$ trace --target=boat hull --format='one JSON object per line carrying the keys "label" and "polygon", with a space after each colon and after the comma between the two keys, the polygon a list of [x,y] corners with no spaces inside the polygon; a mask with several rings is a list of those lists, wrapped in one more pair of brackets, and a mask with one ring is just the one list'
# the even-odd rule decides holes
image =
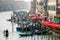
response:
{"label": "boat hull", "polygon": [[23,31],[22,28],[18,27],[15,29],[19,32],[24,31],[22,32],[26,31],[30,31],[30,29],[28,28],[23,28]]}

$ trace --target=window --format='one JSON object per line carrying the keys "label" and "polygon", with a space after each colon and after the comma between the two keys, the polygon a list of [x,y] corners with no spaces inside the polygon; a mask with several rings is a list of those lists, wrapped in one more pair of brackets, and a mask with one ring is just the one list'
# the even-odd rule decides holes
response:
{"label": "window", "polygon": [[56,0],[47,0],[50,2],[56,2]]}
{"label": "window", "polygon": [[60,9],[57,9],[57,14],[60,14]]}
{"label": "window", "polygon": [[60,6],[60,3],[56,4],[59,6]]}
{"label": "window", "polygon": [[44,2],[39,2],[39,5],[44,5]]}
{"label": "window", "polygon": [[48,10],[52,10],[55,11],[56,9],[56,7],[54,6],[47,6],[48,8]]}

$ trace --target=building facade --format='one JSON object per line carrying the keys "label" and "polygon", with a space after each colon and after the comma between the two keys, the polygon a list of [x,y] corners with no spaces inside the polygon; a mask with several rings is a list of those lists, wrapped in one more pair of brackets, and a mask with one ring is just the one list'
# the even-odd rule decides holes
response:
{"label": "building facade", "polygon": [[[47,17],[53,21],[55,17],[55,16],[60,17],[60,0],[36,0],[36,7],[35,7],[36,9],[36,13],[38,13],[42,15],[40,16],[44,15],[49,16]],[[32,12],[34,9],[34,5],[33,7],[34,3],[31,3],[32,7],[31,5]],[[33,0],[33,1],[34,1],[35,0]]]}
{"label": "building facade", "polygon": [[58,17],[59,19],[60,15],[60,0],[57,0],[57,4],[56,11],[56,17]]}
{"label": "building facade", "polygon": [[33,13],[33,1],[31,1],[31,8],[30,13]]}
{"label": "building facade", "polygon": [[44,0],[37,0],[36,5],[36,13],[42,14],[40,16],[44,15],[45,14],[44,5]]}
{"label": "building facade", "polygon": [[49,20],[50,18],[53,22],[54,19],[54,16],[56,16],[56,0],[48,0],[47,5],[48,12],[49,14]]}

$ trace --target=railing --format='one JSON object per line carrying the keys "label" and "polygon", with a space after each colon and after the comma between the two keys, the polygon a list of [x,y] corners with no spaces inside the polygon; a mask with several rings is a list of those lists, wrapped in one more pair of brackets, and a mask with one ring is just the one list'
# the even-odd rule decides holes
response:
{"label": "railing", "polygon": [[[59,36],[60,37],[59,35],[33,35],[35,36],[31,36],[31,40],[60,40]],[[28,39],[28,36],[27,37]],[[29,36],[29,38],[30,38],[30,37]]]}

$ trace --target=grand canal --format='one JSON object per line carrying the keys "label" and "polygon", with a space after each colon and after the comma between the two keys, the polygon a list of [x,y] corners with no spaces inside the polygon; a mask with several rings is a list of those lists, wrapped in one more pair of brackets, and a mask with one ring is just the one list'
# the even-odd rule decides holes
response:
{"label": "grand canal", "polygon": [[[17,24],[14,23],[13,27],[14,25],[14,32],[12,32],[12,26],[11,22],[10,22],[6,20],[11,18],[12,11],[8,12],[9,11],[6,12],[0,12],[0,40],[55,40],[55,35],[54,37],[50,35],[38,35],[37,37],[37,35],[26,37],[28,36],[24,37],[22,37],[18,34],[21,33],[16,31]],[[8,38],[4,37],[3,34],[4,29],[5,30],[8,29],[9,33],[9,34]]]}

